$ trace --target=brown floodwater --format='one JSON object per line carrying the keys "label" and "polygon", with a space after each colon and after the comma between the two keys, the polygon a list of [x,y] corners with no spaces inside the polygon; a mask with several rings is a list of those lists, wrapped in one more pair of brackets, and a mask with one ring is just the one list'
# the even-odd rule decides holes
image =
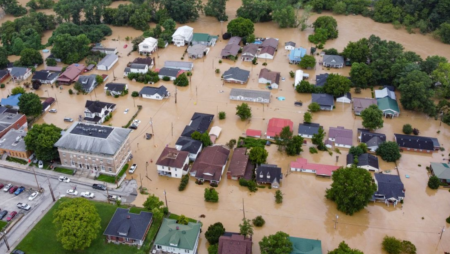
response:
{"label": "brown floodwater", "polygon": [[[399,172],[406,189],[406,197],[403,209],[386,206],[380,203],[370,205],[353,216],[347,216],[337,211],[335,204],[324,198],[325,190],[331,185],[331,180],[304,173],[290,173],[283,179],[281,190],[284,194],[284,203],[278,206],[274,200],[275,190],[259,189],[257,193],[251,193],[237,183],[224,177],[218,188],[220,200],[217,204],[206,203],[203,199],[204,186],[195,185],[193,177],[185,191],[178,192],[179,180],[158,176],[154,163],[165,145],[173,146],[194,112],[217,114],[220,110],[226,112],[227,118],[219,121],[217,116],[212,124],[222,127],[222,132],[216,143],[223,144],[242,135],[249,128],[265,131],[269,119],[273,117],[288,118],[293,121],[295,133],[311,100],[311,95],[296,93],[292,85],[294,80],[288,76],[290,70],[296,71],[297,67],[288,63],[284,43],[291,40],[306,48],[313,46],[306,39],[313,32],[310,28],[303,32],[297,29],[279,29],[275,23],[255,23],[255,34],[260,37],[274,37],[280,40],[279,49],[274,60],[267,60],[267,69],[280,72],[285,79],[278,90],[272,90],[272,102],[268,105],[250,103],[253,117],[248,121],[241,121],[235,114],[235,107],[240,103],[228,100],[231,88],[243,88],[265,90],[265,86],[257,83],[259,71],[263,68],[264,59],[256,67],[246,62],[225,60],[219,65],[220,52],[227,42],[220,40],[204,59],[194,60],[192,83],[187,87],[178,89],[177,104],[174,97],[175,89],[171,82],[160,81],[158,85],[166,85],[172,96],[162,102],[128,96],[117,98],[105,96],[103,84],[87,95],[69,95],[67,85],[62,90],[45,85],[35,93],[43,97],[53,96],[58,100],[52,107],[59,111],[55,114],[45,113],[37,123],[51,123],[66,129],[70,124],[63,121],[64,117],[78,118],[83,113],[85,100],[97,100],[117,103],[117,109],[108,125],[124,126],[140,105],[144,107],[137,117],[142,122],[138,129],[130,133],[134,157],[133,162],[139,165],[137,171],[128,178],[138,179],[143,176],[143,185],[152,193],[163,199],[165,189],[170,211],[197,219],[203,214],[204,233],[210,224],[221,220],[227,231],[238,231],[243,216],[242,205],[244,200],[246,217],[251,219],[261,214],[267,222],[264,227],[255,229],[253,253],[260,253],[258,243],[264,236],[281,230],[293,236],[322,240],[323,253],[336,248],[342,240],[368,254],[382,253],[381,242],[386,234],[415,243],[418,253],[442,253],[450,250],[450,235],[446,231],[439,242],[439,234],[443,226],[448,227],[444,220],[449,216],[450,206],[449,193],[442,189],[434,191],[427,188],[428,175],[425,167],[432,161],[438,162],[449,156],[447,151],[432,154],[404,153],[399,162]],[[341,51],[347,43],[374,34],[384,39],[397,41],[423,57],[437,54],[450,58],[450,46],[441,43],[428,35],[410,34],[403,30],[395,30],[391,24],[381,24],[360,16],[335,16],[339,26],[339,39],[326,42],[326,48],[334,47]],[[120,60],[110,72],[94,70],[88,73],[109,74],[108,83],[116,77],[116,81],[129,83],[129,93],[140,90],[144,85],[124,79],[122,75],[126,64],[139,56],[135,51],[128,56],[132,45],[124,39],[138,37],[142,32],[126,27],[112,27],[113,34],[101,42],[105,47],[118,47]],[[393,119],[385,119],[384,127],[378,131],[384,133],[392,140],[394,133],[400,133],[403,125],[409,123],[425,136],[437,136],[446,149],[450,135],[450,128],[422,114],[406,111],[402,109],[400,117]],[[319,122],[328,133],[329,127],[343,126],[354,130],[354,144],[357,144],[356,131],[362,126],[360,117],[354,117],[350,104],[338,104],[332,112],[313,113],[313,122]],[[222,73],[234,65],[251,71],[251,77],[247,85],[224,85],[214,70],[218,68]],[[309,139],[301,156],[310,161],[341,166],[345,164],[347,149],[340,149],[341,154],[334,152],[331,156],[327,153],[310,154],[308,148],[311,144]],[[216,35],[226,30],[227,21],[222,25],[214,18],[202,16],[195,22],[187,24],[193,27],[195,32],[206,32]],[[185,49],[170,46],[155,53],[157,68],[161,68],[166,60],[180,60]],[[297,158],[280,154],[274,145],[267,147],[269,153],[268,162],[282,167],[284,175],[288,173],[290,162]],[[232,20],[241,0],[228,0],[226,12]],[[380,161],[381,170],[397,174],[394,163]],[[328,72],[317,65],[315,69],[306,71],[313,83],[316,74]],[[207,253],[207,241],[202,233],[199,254]],[[15,85],[10,82],[5,89],[0,90],[0,96],[5,97]],[[371,90],[363,90],[361,95],[352,94],[355,97],[371,97]],[[147,196],[139,195],[134,204],[141,206]],[[347,75],[350,68],[327,71]],[[154,132],[153,140],[144,140],[144,134]],[[296,100],[304,101],[302,107],[293,106]],[[333,221],[336,215],[340,215],[336,230]],[[45,32],[43,43],[51,36],[51,32]],[[0,22],[14,19],[7,15]],[[278,96],[286,97],[286,101],[277,101]],[[128,2],[113,2],[114,7]],[[320,15],[315,15],[310,18],[310,23]],[[11,56],[10,60],[17,60],[17,56]],[[19,0],[22,4],[28,0]],[[128,114],[123,113],[128,108]]]}

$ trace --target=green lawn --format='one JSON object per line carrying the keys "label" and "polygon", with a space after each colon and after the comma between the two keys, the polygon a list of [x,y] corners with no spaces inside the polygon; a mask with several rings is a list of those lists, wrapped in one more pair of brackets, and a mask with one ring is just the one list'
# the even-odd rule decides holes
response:
{"label": "green lawn", "polygon": [[13,157],[8,156],[6,159],[8,161],[21,164],[24,165],[28,164],[29,163],[25,160]]}
{"label": "green lawn", "polygon": [[263,139],[259,139],[250,137],[242,138],[244,137],[239,137],[237,145],[239,147],[253,148],[254,147],[260,147],[264,148],[266,144],[267,141]]}
{"label": "green lawn", "polygon": [[[97,180],[110,183],[116,183],[116,176],[104,175],[100,174]],[[126,173],[126,169],[127,171],[129,165],[127,164],[125,164],[117,176],[117,180],[118,180]]]}
{"label": "green lawn", "polygon": [[70,175],[73,175],[74,171],[75,170],[60,167],[56,167],[55,166],[54,171]]}
{"label": "green lawn", "polygon": [[[106,203],[91,201],[95,206],[101,217],[101,228],[96,239],[92,243],[90,247],[82,252],[78,251],[67,251],[63,249],[61,244],[57,241],[55,236],[56,234],[54,224],[52,223],[53,219],[53,214],[61,202],[65,200],[64,198],[57,201],[53,207],[49,211],[36,225],[20,243],[17,248],[28,254],[40,254],[44,253],[65,254],[76,254],[80,253],[87,254],[100,254],[104,253],[111,254],[137,254],[137,248],[125,245],[107,244],[103,235],[104,230],[105,230],[117,207]],[[154,230],[152,225],[150,231]]]}
{"label": "green lawn", "polygon": [[7,222],[2,220],[0,220],[0,230],[2,230],[7,224]]}

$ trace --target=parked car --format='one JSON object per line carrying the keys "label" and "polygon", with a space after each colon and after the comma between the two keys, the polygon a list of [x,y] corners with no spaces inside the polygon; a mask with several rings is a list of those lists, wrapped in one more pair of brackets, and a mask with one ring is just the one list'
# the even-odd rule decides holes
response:
{"label": "parked car", "polygon": [[4,184],[0,184],[0,189],[4,188]]}
{"label": "parked car", "polygon": [[11,194],[15,193],[15,192],[18,188],[18,186],[14,186],[9,189],[9,193]]}
{"label": "parked car", "polygon": [[18,195],[22,193],[25,189],[25,188],[26,187],[22,186],[18,188],[17,189],[14,193],[16,195]]}
{"label": "parked car", "polygon": [[302,106],[302,102],[297,102],[299,101],[293,103],[295,104],[293,105],[298,106]]}
{"label": "parked car", "polygon": [[44,165],[42,160],[39,160],[38,165],[39,168],[42,169]]}
{"label": "parked car", "polygon": [[102,184],[93,184],[92,188],[93,187],[95,189],[101,190],[105,191],[106,190],[106,186]]}
{"label": "parked car", "polygon": [[47,112],[52,113],[57,113],[57,109],[51,109]]}
{"label": "parked car", "polygon": [[34,192],[29,196],[28,200],[30,201],[34,200],[38,195],[40,193],[36,191]]}
{"label": "parked car", "polygon": [[10,222],[8,221],[11,221],[17,214],[17,212],[15,211],[13,211],[7,216],[6,221]]}
{"label": "parked car", "polygon": [[83,197],[93,199],[95,196],[95,194],[91,192],[81,192],[80,196],[81,195]]}
{"label": "parked car", "polygon": [[131,169],[130,167],[129,171],[130,174],[134,173],[137,167],[137,164],[132,164]]}
{"label": "parked car", "polygon": [[22,209],[27,211],[31,209],[31,206],[25,203],[18,203],[17,206],[19,209]]}
{"label": "parked car", "polygon": [[73,122],[73,119],[69,117],[65,117],[64,120],[66,122]]}
{"label": "parked car", "polygon": [[6,210],[4,210],[0,212],[0,220],[2,220],[8,213],[8,211]]}
{"label": "parked car", "polygon": [[11,182],[10,184],[9,182],[3,189],[4,192],[8,192],[9,190],[12,186]]}
{"label": "parked car", "polygon": [[115,195],[109,195],[108,198],[108,200],[113,201],[121,201],[121,196]]}
{"label": "parked car", "polygon": [[77,191],[73,189],[69,189],[69,191],[68,189],[66,193],[70,195],[77,196],[78,194],[78,192]]}
{"label": "parked car", "polygon": [[70,181],[70,179],[69,178],[64,176],[60,176],[59,179],[59,181],[67,183],[71,182]]}
{"label": "parked car", "polygon": [[13,250],[15,251],[11,252],[11,254],[24,254],[26,253],[20,250]]}

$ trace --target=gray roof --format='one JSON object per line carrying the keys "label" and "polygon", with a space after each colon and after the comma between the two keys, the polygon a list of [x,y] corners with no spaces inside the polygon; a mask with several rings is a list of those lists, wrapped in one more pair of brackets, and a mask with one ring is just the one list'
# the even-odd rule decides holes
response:
{"label": "gray roof", "polygon": [[375,178],[377,182],[378,188],[377,192],[374,194],[379,194],[384,195],[386,199],[394,198],[397,199],[400,197],[405,197],[404,188],[404,186],[399,176],[398,175],[394,175],[384,174],[378,173],[380,174],[375,174]]}
{"label": "gray roof", "polygon": [[343,144],[352,146],[353,141],[352,137],[353,133],[353,130],[349,129],[345,129],[344,127],[339,126],[337,127],[330,127],[329,132],[329,138],[331,138],[335,139],[335,143]]}
{"label": "gray roof", "polygon": [[59,76],[59,72],[52,72],[43,70],[41,71],[37,71],[33,74],[32,79],[33,80],[52,80],[58,77]]}
{"label": "gray roof", "polygon": [[164,67],[171,68],[193,68],[193,62],[175,61],[166,61],[165,60]]}
{"label": "gray roof", "polygon": [[232,55],[232,56],[236,56],[238,53],[240,49],[240,46],[237,44],[227,44],[221,52],[221,56],[226,57]]}
{"label": "gray roof", "polygon": [[27,151],[25,143],[23,138],[27,135],[27,132],[23,130],[19,130],[11,129],[0,139],[0,149],[16,151],[18,151],[22,152]]}
{"label": "gray roof", "polygon": [[268,91],[253,90],[245,89],[232,88],[230,92],[230,96],[242,96],[246,98],[255,98],[255,99],[259,98],[263,98],[263,100],[270,100],[270,95],[272,94]]}
{"label": "gray roof", "polygon": [[238,67],[231,67],[230,69],[224,72],[223,77],[225,80],[228,79],[233,79],[245,82],[249,79],[250,73],[249,71],[241,69]]}
{"label": "gray roof", "polygon": [[105,85],[105,88],[109,91],[114,91],[121,92],[125,90],[126,86],[126,84],[124,83],[109,83]]}
{"label": "gray roof", "polygon": [[137,240],[143,240],[152,221],[153,214],[149,212],[142,211],[138,214],[129,212],[129,209],[121,208],[117,208],[115,212],[103,234],[104,235],[129,238]]}
{"label": "gray roof", "polygon": [[301,136],[301,134],[308,135],[312,135],[317,134],[320,128],[322,128],[323,127],[319,125],[321,124],[315,123],[301,123],[303,124],[299,124],[298,132]]}
{"label": "gray roof", "polygon": [[285,43],[285,46],[291,46],[295,47],[296,45],[296,43],[291,41],[289,41]]}
{"label": "gray roof", "polygon": [[112,64],[118,59],[118,56],[114,54],[109,54],[107,55],[99,62],[97,66],[100,65],[110,66]]}
{"label": "gray roof", "polygon": [[87,92],[88,91],[96,84],[96,74],[92,74],[88,76],[80,76],[78,77],[78,81],[81,85],[83,88],[83,90]]}
{"label": "gray roof", "polygon": [[362,131],[361,134],[361,140],[359,140],[363,143],[366,143],[368,147],[375,146],[377,146],[384,142],[386,142],[386,135],[381,133],[374,133],[367,131]]}
{"label": "gray roof", "polygon": [[323,63],[329,65],[343,65],[344,63],[344,58],[342,56],[336,55],[324,55],[323,58]]}
{"label": "gray roof", "polygon": [[396,142],[400,147],[404,147],[413,149],[434,150],[436,142],[439,143],[437,140],[432,140],[436,138],[417,136],[412,135],[394,134]]}
{"label": "gray roof", "polygon": [[431,162],[431,168],[433,172],[434,175],[441,179],[449,180],[450,178],[450,168],[449,164],[445,163],[439,163]]}
{"label": "gray roof", "polygon": [[324,73],[322,74],[316,75],[316,84],[314,84],[318,87],[322,87],[324,86],[329,75],[328,73]]}
{"label": "gray roof", "polygon": [[256,168],[256,181],[259,182],[273,183],[275,179],[279,184],[281,182],[282,176],[282,172],[281,168],[276,165],[270,164],[262,164]]}
{"label": "gray roof", "polygon": [[275,49],[276,50],[278,46],[279,42],[277,39],[272,38],[268,38],[264,40],[261,46],[264,47],[271,47]]}
{"label": "gray roof", "polygon": [[132,63],[130,64],[130,68],[137,69],[144,69],[148,66],[146,64]]}
{"label": "gray roof", "polygon": [[[379,157],[366,153],[359,156],[358,157],[358,162],[357,166],[371,166],[375,168],[379,169],[379,165],[378,158]],[[347,156],[347,164],[353,164],[354,160],[354,157],[350,152]]]}
{"label": "gray roof", "polygon": [[95,101],[87,100],[85,104],[85,109],[89,110],[89,112],[94,113],[101,113],[103,108],[105,108],[111,111],[116,107],[116,104],[112,103],[104,102],[96,100],[98,101]]}
{"label": "gray roof", "polygon": [[176,143],[177,146],[182,146],[180,150],[182,151],[186,151],[190,153],[195,154],[198,152],[202,145],[201,141],[195,140],[189,137],[185,137],[181,136],[182,137],[179,137]]}
{"label": "gray roof", "polygon": [[195,55],[202,55],[207,47],[205,46],[207,45],[199,44],[195,44],[197,45],[189,46],[187,50],[188,54]]}
{"label": "gray roof", "polygon": [[94,154],[114,155],[128,138],[131,131],[132,130],[123,128],[106,126],[94,124],[90,124],[75,122],[55,144],[55,147],[87,153]]}
{"label": "gray roof", "polygon": [[24,67],[12,67],[11,72],[10,70],[10,75],[14,77],[19,77],[24,75],[28,70],[28,68]]}
{"label": "gray roof", "polygon": [[195,112],[192,117],[190,122],[184,129],[181,135],[181,136],[188,137],[190,138],[192,133],[196,131],[200,132],[202,134],[208,130],[214,118],[214,115],[210,114],[201,113]]}
{"label": "gray roof", "polygon": [[153,95],[158,94],[163,97],[166,96],[167,92],[167,88],[164,86],[156,87],[144,86],[139,93],[140,96],[144,95],[142,94],[149,95]]}
{"label": "gray roof", "polygon": [[242,39],[242,38],[237,36],[233,36],[233,38],[232,36],[228,42],[228,44],[234,44],[239,45]]}
{"label": "gray roof", "polygon": [[313,93],[312,96],[312,102],[315,102],[322,106],[334,106],[334,98],[332,95],[328,94],[317,94]]}
{"label": "gray roof", "polygon": [[[8,110],[5,110],[4,112],[0,114],[0,131],[2,131],[9,127],[17,121],[24,115],[22,114],[8,112]],[[19,128],[21,126],[15,126],[15,128]]]}
{"label": "gray roof", "polygon": [[257,52],[259,48],[258,45],[254,44],[247,44],[243,49],[242,54],[247,54],[256,55]]}
{"label": "gray roof", "polygon": [[168,68],[164,67],[159,70],[159,75],[164,76],[173,77],[177,77],[178,73],[179,73],[180,69]]}

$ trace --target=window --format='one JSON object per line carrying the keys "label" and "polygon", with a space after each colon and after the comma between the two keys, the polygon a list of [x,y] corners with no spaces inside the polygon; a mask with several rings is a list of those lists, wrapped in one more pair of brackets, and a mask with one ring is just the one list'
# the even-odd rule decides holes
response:
{"label": "window", "polygon": [[67,160],[64,160],[64,164],[67,164]]}
{"label": "window", "polygon": [[111,167],[108,168],[109,172],[113,171],[112,170]]}

